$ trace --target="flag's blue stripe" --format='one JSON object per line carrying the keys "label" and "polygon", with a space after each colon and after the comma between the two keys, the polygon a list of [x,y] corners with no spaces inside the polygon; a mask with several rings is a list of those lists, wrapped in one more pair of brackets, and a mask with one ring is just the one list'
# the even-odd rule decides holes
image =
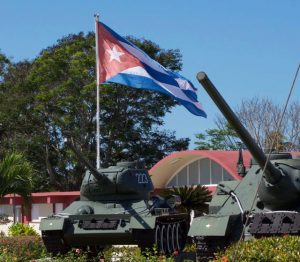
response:
{"label": "flag's blue stripe", "polygon": [[206,113],[202,110],[193,105],[192,103],[184,100],[180,99],[172,94],[172,93],[168,92],[156,83],[150,78],[142,76],[137,75],[123,74],[121,73],[109,79],[106,83],[116,83],[136,88],[141,89],[152,90],[160,92],[173,97],[183,105],[192,113],[199,116],[206,117]]}
{"label": "flag's blue stripe", "polygon": [[160,86],[150,78],[138,75],[126,74],[124,74],[120,73],[116,75],[107,80],[106,83],[117,83],[121,84],[140,89],[144,89],[156,91],[163,93],[170,96],[172,94]]}
{"label": "flag's blue stripe", "polygon": [[[164,74],[155,70],[151,67],[145,64],[143,64],[144,69],[146,70],[151,77],[160,82],[164,84],[166,84],[178,87],[180,90],[180,87],[177,81],[172,76]],[[197,95],[194,91],[181,89],[191,100],[196,102],[197,100]],[[177,73],[176,77],[179,78],[179,76]],[[184,77],[183,79],[185,80]]]}
{"label": "flag's blue stripe", "polygon": [[190,90],[183,90],[182,88],[182,92],[190,99],[195,102],[196,102],[198,101],[197,94],[194,92]]}
{"label": "flag's blue stripe", "polygon": [[148,73],[149,75],[160,82],[171,85],[176,86],[179,88],[180,88],[177,82],[174,78],[175,77],[170,76],[169,74],[165,74],[158,71],[154,69],[146,64],[142,63],[144,68]]}

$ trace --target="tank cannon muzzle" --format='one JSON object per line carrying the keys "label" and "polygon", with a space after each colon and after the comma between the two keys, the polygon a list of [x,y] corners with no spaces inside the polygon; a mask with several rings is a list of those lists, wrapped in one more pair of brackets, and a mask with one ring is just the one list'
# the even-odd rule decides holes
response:
{"label": "tank cannon muzzle", "polygon": [[80,161],[84,164],[95,177],[96,179],[101,181],[102,180],[108,181],[108,179],[91,164],[84,156],[79,150],[74,143],[73,139],[72,138],[70,139],[66,139],[65,142],[68,146],[74,153],[79,160]]}
{"label": "tank cannon muzzle", "polygon": [[197,75],[197,79],[223,114],[226,119],[236,132],[239,136],[259,165],[264,172],[266,180],[269,184],[274,184],[278,183],[282,176],[281,171],[276,168],[267,158],[260,147],[258,146],[249,133],[241,123],[234,112],[232,110],[213,84],[208,77],[204,72],[199,72]]}

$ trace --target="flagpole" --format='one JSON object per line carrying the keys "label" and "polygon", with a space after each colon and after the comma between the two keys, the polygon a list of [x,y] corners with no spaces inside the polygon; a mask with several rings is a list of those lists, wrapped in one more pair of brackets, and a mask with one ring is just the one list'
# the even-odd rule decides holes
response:
{"label": "flagpole", "polygon": [[100,159],[100,101],[99,88],[99,84],[100,74],[99,76],[100,64],[98,50],[99,45],[98,40],[98,31],[99,15],[97,14],[94,15],[95,19],[95,32],[96,52],[96,76],[97,80],[96,89],[96,114],[96,145],[97,149],[96,164],[97,169],[99,169],[101,160]]}

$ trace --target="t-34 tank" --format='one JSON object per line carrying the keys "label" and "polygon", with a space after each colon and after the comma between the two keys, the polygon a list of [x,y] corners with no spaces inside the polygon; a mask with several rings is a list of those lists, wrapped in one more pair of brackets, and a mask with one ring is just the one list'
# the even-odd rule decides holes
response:
{"label": "t-34 tank", "polygon": [[232,181],[222,182],[218,185],[215,193],[209,206],[209,212],[207,215],[194,219],[188,234],[193,237],[197,247],[197,261],[207,261],[207,259],[213,257],[213,252],[218,248],[223,248],[227,245],[240,239],[244,240],[254,237],[269,236],[287,234],[300,234],[300,159],[293,159],[289,153],[282,153],[266,155],[255,142],[208,78],[205,73],[201,72],[197,76],[198,81],[201,83],[225,117],[244,143],[254,158],[251,165],[244,178],[240,181]]}
{"label": "t-34 tank", "polygon": [[176,205],[180,204],[180,198],[176,196],[170,196],[164,199],[157,196],[150,197],[150,193],[154,190],[151,178],[141,162],[122,162],[108,168],[95,169],[81,154],[75,147],[71,145],[72,149],[88,168],[83,180],[80,191],[80,200],[74,202],[60,213],[41,220],[40,228],[46,249],[54,255],[67,252],[71,248],[80,248],[92,251],[100,251],[105,245],[136,244],[143,248],[147,247],[151,248],[155,244],[164,253],[169,254],[176,250],[183,250],[189,227],[189,215],[185,213],[178,213],[175,209]]}

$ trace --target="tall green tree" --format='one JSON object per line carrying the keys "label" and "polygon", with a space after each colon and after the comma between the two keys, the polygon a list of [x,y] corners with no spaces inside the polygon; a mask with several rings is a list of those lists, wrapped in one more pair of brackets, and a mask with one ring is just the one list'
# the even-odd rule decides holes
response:
{"label": "tall green tree", "polygon": [[0,162],[0,198],[7,194],[17,194],[21,196],[24,200],[25,204],[29,205],[31,193],[33,189],[33,179],[34,171],[33,167],[30,162],[26,160],[23,154],[17,153],[12,153],[6,155]]}
{"label": "tall green tree", "polygon": [[196,146],[196,149],[201,150],[233,150],[237,149],[237,146],[238,136],[231,126],[227,123],[226,123],[223,129],[219,128],[208,129],[203,133],[196,134],[196,138],[199,140],[195,142]]}
{"label": "tall green tree", "polygon": [[[95,60],[95,42],[93,33],[84,34],[80,33],[62,38],[54,45],[43,50],[37,58],[32,61],[24,61],[10,66],[8,72],[4,75],[0,90],[0,123],[4,128],[0,142],[3,146],[2,150],[6,151],[11,147],[23,151],[39,170],[37,178],[41,180],[39,190],[78,190],[80,185],[85,168],[68,148],[64,142],[65,138],[72,137],[82,152],[91,162],[95,163],[95,125],[96,105]],[[174,131],[162,130],[163,118],[176,104],[174,100],[160,93],[144,91],[113,84],[114,85],[102,85],[100,89],[101,151],[101,160],[104,167],[123,159],[144,158],[149,166],[171,152],[188,148],[189,139],[176,139]],[[181,69],[181,56],[179,50],[164,50],[152,41],[130,37],[130,41],[137,45],[165,67],[176,71]]]}

